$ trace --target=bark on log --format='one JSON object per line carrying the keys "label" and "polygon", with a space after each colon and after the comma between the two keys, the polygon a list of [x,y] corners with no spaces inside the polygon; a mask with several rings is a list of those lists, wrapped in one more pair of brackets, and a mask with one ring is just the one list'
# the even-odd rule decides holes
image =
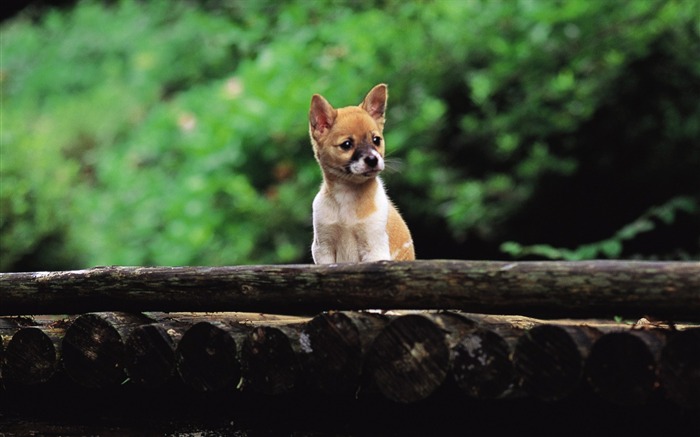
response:
{"label": "bark on log", "polygon": [[195,324],[187,330],[180,341],[176,350],[176,367],[179,375],[186,384],[198,391],[206,392],[222,390],[228,388],[233,389],[239,382],[241,375],[239,356],[239,349],[249,329],[239,324],[228,324],[215,321],[207,322],[203,321]]}
{"label": "bark on log", "polygon": [[466,332],[474,328],[474,323],[457,315],[448,313],[435,313],[433,314],[411,314],[399,317],[388,324],[376,338],[366,357],[365,368],[372,382],[386,398],[399,403],[411,403],[427,398],[438,390],[443,384],[450,368],[450,350]]}
{"label": "bark on log", "polygon": [[6,386],[15,385],[31,385],[44,383],[50,380],[60,367],[61,353],[61,344],[65,331],[65,327],[59,326],[37,326],[20,328],[12,337],[8,344],[2,360],[2,368],[3,382]]}
{"label": "bark on log", "polygon": [[2,297],[1,314],[70,313],[106,310],[117,311],[224,311],[228,310],[312,314],[331,309],[364,309],[368,308],[401,309],[441,308],[500,314],[520,314],[544,317],[610,317],[617,315],[637,318],[646,314],[665,319],[700,320],[700,262],[583,261],[579,262],[444,261],[386,262],[328,265],[284,265],[270,266],[147,268],[108,267],[79,271],[0,274]]}
{"label": "bark on log", "polygon": [[318,315],[306,324],[300,337],[301,353],[300,357],[309,386],[327,395],[349,396],[357,393],[361,382],[362,364],[371,344],[388,322],[389,318],[380,314],[364,312],[346,312],[330,311]]}
{"label": "bark on log", "polygon": [[545,401],[557,401],[568,397],[578,389],[582,380],[585,363],[593,345],[600,335],[599,331],[588,326],[568,326],[545,324],[533,328],[520,337],[516,345],[513,356],[513,363],[520,387],[529,394]]}
{"label": "bark on log", "polygon": [[137,327],[152,322],[149,318],[141,314],[136,314],[113,312],[83,314],[73,322],[67,330],[62,343],[63,362],[66,373],[76,382],[86,387],[95,388],[115,387],[123,383],[128,379],[124,370],[125,364],[125,342],[130,333]]}
{"label": "bark on log", "polygon": [[586,378],[593,391],[606,400],[619,405],[642,405],[648,401],[659,384],[657,376],[659,359],[666,339],[666,332],[655,329],[650,330],[633,330],[605,333],[594,345],[588,358],[586,369]]}
{"label": "bark on log", "polygon": [[660,379],[668,397],[683,408],[700,409],[700,327],[675,333],[671,336],[662,352],[660,366]]}
{"label": "bark on log", "polygon": [[300,379],[301,373],[298,355],[300,351],[299,341],[301,326],[297,325],[288,325],[286,326],[258,326],[253,328],[245,338],[241,351],[241,372],[242,380],[241,387],[244,392],[248,390],[266,395],[278,395],[291,393],[300,386]]}

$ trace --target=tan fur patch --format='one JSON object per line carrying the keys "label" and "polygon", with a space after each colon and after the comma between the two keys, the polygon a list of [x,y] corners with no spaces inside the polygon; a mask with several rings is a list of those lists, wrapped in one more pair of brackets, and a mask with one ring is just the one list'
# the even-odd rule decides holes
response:
{"label": "tan fur patch", "polygon": [[366,218],[377,210],[377,207],[374,201],[375,196],[378,186],[377,179],[370,181],[362,186],[361,192],[358,196],[358,204],[356,210],[356,212],[358,219],[362,219]]}
{"label": "tan fur patch", "polygon": [[389,236],[389,246],[392,259],[399,261],[415,260],[415,252],[412,238],[409,229],[401,217],[398,211],[394,205],[390,202],[387,223],[387,232]]}

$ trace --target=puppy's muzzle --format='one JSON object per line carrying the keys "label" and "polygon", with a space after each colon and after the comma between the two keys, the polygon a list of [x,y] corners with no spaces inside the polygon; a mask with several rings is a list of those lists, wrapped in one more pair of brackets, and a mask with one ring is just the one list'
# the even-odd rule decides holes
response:
{"label": "puppy's muzzle", "polygon": [[384,161],[382,156],[372,147],[363,147],[356,150],[351,159],[348,167],[351,173],[368,176],[373,176],[375,175],[384,169]]}
{"label": "puppy's muzzle", "polygon": [[372,155],[364,157],[364,161],[365,163],[368,167],[373,168],[377,167],[377,166],[379,162],[379,158],[376,156]]}

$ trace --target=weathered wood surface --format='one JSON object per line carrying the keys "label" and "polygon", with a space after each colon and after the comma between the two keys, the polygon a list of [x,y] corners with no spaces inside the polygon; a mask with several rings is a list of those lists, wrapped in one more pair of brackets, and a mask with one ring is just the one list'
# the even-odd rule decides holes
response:
{"label": "weathered wood surface", "polygon": [[213,267],[106,267],[77,271],[21,273],[0,273],[0,315],[78,313],[98,311],[245,311],[275,313],[314,314],[328,309],[351,310],[371,308],[396,309],[452,309],[495,314],[519,314],[543,317],[610,317],[616,315],[637,318],[647,314],[660,318],[679,320],[700,320],[700,262],[583,261],[579,262],[512,262],[435,260],[431,261],[362,263],[358,264]]}

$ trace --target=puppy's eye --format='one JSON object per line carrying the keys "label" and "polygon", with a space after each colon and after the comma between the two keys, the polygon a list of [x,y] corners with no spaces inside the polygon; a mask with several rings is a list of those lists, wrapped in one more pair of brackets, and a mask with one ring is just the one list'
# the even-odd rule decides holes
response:
{"label": "puppy's eye", "polygon": [[353,145],[351,140],[347,140],[340,144],[341,149],[346,150],[346,151],[351,149]]}
{"label": "puppy's eye", "polygon": [[381,137],[377,136],[374,136],[372,140],[375,146],[380,146],[382,141]]}

